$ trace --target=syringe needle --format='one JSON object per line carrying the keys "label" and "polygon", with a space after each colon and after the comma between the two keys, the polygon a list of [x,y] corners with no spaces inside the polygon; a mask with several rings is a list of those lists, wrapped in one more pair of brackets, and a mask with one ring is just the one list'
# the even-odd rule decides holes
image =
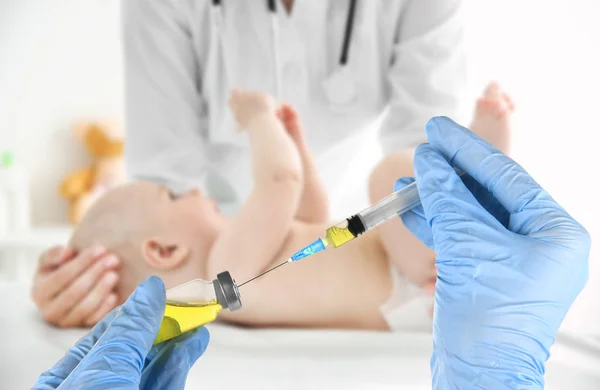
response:
{"label": "syringe needle", "polygon": [[297,252],[286,261],[270,269],[237,286],[240,287],[270,272],[290,262],[294,262],[312,255],[318,252],[325,250],[328,245],[326,239],[319,238],[314,242]]}
{"label": "syringe needle", "polygon": [[271,268],[264,272],[248,280],[243,283],[238,285],[238,288],[270,272],[288,263],[289,261],[290,260],[286,260],[286,261],[276,266]]}

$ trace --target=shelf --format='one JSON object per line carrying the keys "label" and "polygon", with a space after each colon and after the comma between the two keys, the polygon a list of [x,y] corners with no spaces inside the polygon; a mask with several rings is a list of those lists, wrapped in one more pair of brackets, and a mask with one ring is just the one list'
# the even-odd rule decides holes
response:
{"label": "shelf", "polygon": [[40,248],[44,249],[56,245],[65,245],[69,239],[72,233],[73,227],[68,225],[60,226],[35,227],[29,230],[12,234],[5,236],[0,236],[0,251],[10,249],[31,249]]}

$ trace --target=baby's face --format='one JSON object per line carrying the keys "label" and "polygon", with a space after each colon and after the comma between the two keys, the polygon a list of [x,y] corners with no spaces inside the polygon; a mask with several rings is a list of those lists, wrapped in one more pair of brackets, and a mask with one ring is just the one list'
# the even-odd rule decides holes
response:
{"label": "baby's face", "polygon": [[109,249],[123,260],[118,294],[126,298],[140,282],[150,275],[160,276],[168,288],[199,277],[204,277],[205,267],[211,248],[226,223],[226,219],[218,210],[214,201],[206,197],[197,189],[181,194],[174,194],[165,187],[151,182],[135,182],[112,190],[98,200],[87,213],[75,231],[70,243],[73,248],[84,248],[94,245],[101,245]]}
{"label": "baby's face", "polygon": [[164,187],[161,187],[161,191],[160,200],[157,201],[158,210],[157,211],[164,219],[167,226],[171,226],[180,233],[182,237],[188,237],[192,240],[199,240],[198,235],[210,234],[211,235],[218,231],[222,225],[224,219],[217,206],[217,202],[207,197],[199,189],[194,189],[182,194],[176,194]]}
{"label": "baby's face", "polygon": [[158,224],[150,230],[164,233],[191,245],[195,242],[201,241],[203,237],[212,236],[221,228],[224,219],[217,206],[216,202],[209,198],[204,196],[200,190],[194,189],[182,194],[175,194],[167,188],[157,184],[144,182],[133,184],[130,195],[146,202],[145,208],[153,214],[154,218],[150,218],[150,223]]}

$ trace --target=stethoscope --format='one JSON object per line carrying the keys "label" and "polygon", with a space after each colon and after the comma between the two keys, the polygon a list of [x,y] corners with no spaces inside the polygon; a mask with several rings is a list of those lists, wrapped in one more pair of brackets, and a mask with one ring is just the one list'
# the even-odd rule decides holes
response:
{"label": "stethoscope", "polygon": [[[357,0],[351,0],[346,19],[342,48],[337,69],[324,83],[323,87],[330,100],[335,103],[344,104],[353,99],[355,95],[354,82],[347,65],[350,53],[350,44],[353,30],[356,6]],[[281,68],[279,52],[279,27],[277,21],[277,0],[267,0],[267,6],[271,21],[273,57],[276,98],[280,100],[282,95],[281,76]],[[213,6],[218,10],[215,22],[220,35],[223,21],[223,17],[221,12],[222,0],[213,0]]]}

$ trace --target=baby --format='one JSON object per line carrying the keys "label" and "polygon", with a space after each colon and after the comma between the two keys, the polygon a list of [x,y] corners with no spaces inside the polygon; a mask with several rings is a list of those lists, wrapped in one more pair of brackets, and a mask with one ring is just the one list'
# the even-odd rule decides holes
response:
{"label": "baby", "polygon": [[[174,194],[164,187],[150,182],[136,182],[113,190],[97,201],[76,229],[70,244],[77,250],[95,244],[102,245],[122,258],[118,291],[119,297],[126,298],[142,280],[151,275],[158,275],[168,289],[195,278],[211,280],[220,272],[227,270],[238,282],[242,282],[285,260],[298,250],[321,236],[332,223],[328,219],[327,199],[297,116],[292,108],[284,105],[279,111],[270,97],[260,93],[233,91],[230,106],[236,120],[249,135],[253,156],[253,191],[235,218],[228,218],[220,213],[215,202],[196,190],[183,194]],[[269,275],[256,280],[241,289],[243,309],[234,313],[224,310],[220,318],[228,322],[253,326],[279,326],[395,330],[428,324],[436,275],[433,252],[411,235],[398,218],[339,248],[327,250],[302,261],[281,268]],[[513,105],[496,84],[491,84],[477,104],[471,129],[507,153],[510,120]],[[413,151],[405,149],[387,157],[372,171],[369,187],[371,201],[376,202],[389,194],[398,178],[413,175],[412,161]]]}

